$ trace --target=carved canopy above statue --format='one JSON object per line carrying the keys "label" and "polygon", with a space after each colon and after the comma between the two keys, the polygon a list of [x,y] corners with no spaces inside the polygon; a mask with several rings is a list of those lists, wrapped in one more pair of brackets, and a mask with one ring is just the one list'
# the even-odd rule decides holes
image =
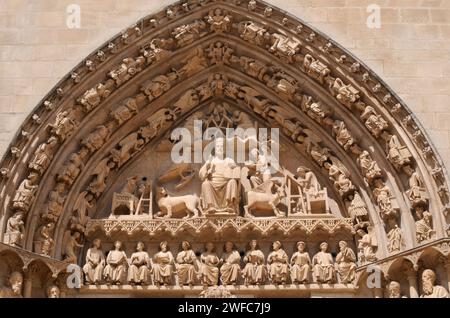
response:
{"label": "carved canopy above statue", "polygon": [[[233,238],[241,245],[252,237],[265,241],[306,241],[318,251],[321,241],[333,242],[332,250],[338,252],[336,242],[345,240],[358,255],[358,266],[381,261],[448,237],[449,215],[448,179],[441,160],[423,129],[409,109],[389,87],[362,62],[318,31],[295,18],[262,2],[197,0],[174,4],[162,12],[148,16],[103,45],[78,65],[45,97],[23,124],[1,163],[0,196],[0,227],[4,243],[55,259],[84,264],[84,256],[95,237],[110,245],[115,240],[130,242],[144,241],[155,246],[162,240],[175,242],[174,235],[185,234],[196,245],[212,240],[217,244]],[[213,174],[211,184],[201,176],[202,164],[174,164],[170,162],[171,132],[176,128],[194,129],[192,123],[200,118],[207,127],[232,128],[267,127],[280,129],[280,185],[261,186],[261,180],[241,177],[241,173],[227,184],[226,195],[217,200]],[[340,272],[340,283],[348,282]]]}

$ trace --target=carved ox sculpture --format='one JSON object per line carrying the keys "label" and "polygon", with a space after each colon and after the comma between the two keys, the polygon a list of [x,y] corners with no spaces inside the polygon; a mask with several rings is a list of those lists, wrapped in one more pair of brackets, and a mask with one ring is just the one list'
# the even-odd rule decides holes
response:
{"label": "carved ox sculpture", "polygon": [[278,206],[283,200],[286,196],[284,185],[276,186],[276,193],[255,191],[256,190],[251,190],[247,192],[247,205],[244,206],[245,213],[245,217],[254,217],[251,212],[256,209],[257,210],[262,210],[266,211],[269,210],[273,212],[276,217],[284,217],[285,213],[279,210]]}

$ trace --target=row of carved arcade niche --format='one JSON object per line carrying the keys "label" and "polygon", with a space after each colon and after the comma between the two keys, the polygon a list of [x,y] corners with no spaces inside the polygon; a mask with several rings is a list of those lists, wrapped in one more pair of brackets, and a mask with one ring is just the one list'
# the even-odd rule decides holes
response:
{"label": "row of carved arcade niche", "polygon": [[0,298],[56,298],[65,297],[66,291],[66,276],[60,272],[55,274],[47,264],[42,259],[33,259],[24,266],[24,261],[15,251],[2,251],[0,254]]}
{"label": "row of carved arcade niche", "polygon": [[[21,183],[12,201],[12,208],[16,213],[11,223],[19,224],[31,208],[38,185],[60,145],[77,129],[85,115],[101,104],[114,91],[147,67],[161,60],[176,49],[188,46],[209,32],[234,32],[235,28],[231,28],[230,15],[221,11],[210,12],[209,20],[210,28],[198,21],[175,28],[168,38],[153,41],[136,56],[127,58],[109,73],[107,79],[89,90],[77,100],[76,106],[69,110],[58,113],[50,129],[47,141],[39,146],[35,156],[30,163],[30,176]],[[373,107],[363,102],[359,91],[339,78],[331,75],[332,67],[310,54],[301,55],[302,41],[295,40],[293,49],[289,44],[290,38],[272,31],[253,21],[241,21],[237,25],[237,31],[242,39],[252,45],[264,47],[271,41],[270,52],[286,63],[298,65],[301,70],[329,89],[338,102],[349,109],[359,111],[361,119],[372,134],[385,146],[387,157],[399,173],[405,173],[409,178],[409,196],[419,224],[421,233],[417,235],[419,243],[433,237],[433,231],[430,216],[426,211],[428,204],[422,176],[414,170],[412,156],[397,135],[389,133],[387,122]],[[168,73],[152,80],[139,95],[124,101],[113,114],[109,121],[94,131],[83,143],[82,147],[68,159],[68,164],[60,175],[61,179],[49,197],[49,211],[43,211],[41,227],[36,233],[44,243],[35,251],[47,255],[52,253],[54,241],[54,228],[61,214],[66,196],[82,169],[84,161],[104,145],[114,129],[135,116],[143,105],[162,96],[178,81],[186,78],[206,68],[208,64],[229,63],[234,59],[226,57],[231,54],[226,48],[216,47],[222,54],[219,61],[215,54],[207,57],[202,47],[175,73]],[[390,253],[402,250],[402,231],[399,226],[399,213],[392,199],[392,191],[385,182],[375,161],[359,147],[350,130],[342,120],[330,116],[316,103],[297,92],[298,87],[289,82],[286,76],[276,79],[269,76],[267,86],[290,93],[296,98],[286,96],[287,101],[304,100],[301,106],[308,115],[321,123],[326,123],[336,141],[355,158],[359,160],[362,170],[373,190],[381,214],[387,225]],[[112,152],[112,156],[102,161],[104,168],[101,179],[97,174],[97,187],[84,195],[92,198],[87,203],[94,204],[96,196],[100,196],[108,174],[113,169],[118,169],[140,149],[143,144],[156,136],[155,127],[150,125],[146,130],[131,134]],[[337,189],[346,196],[353,185],[341,169],[322,160],[324,148],[314,144],[312,150],[329,174]],[[386,94],[384,99],[396,116],[402,112],[402,106],[374,79],[358,65],[352,64],[352,72],[364,79],[364,83],[374,94]],[[311,44],[322,39],[300,27],[294,30],[298,37]],[[162,125],[172,122],[179,114],[174,110],[170,110],[157,118]],[[247,60],[242,67],[248,75],[258,78],[260,73],[255,74],[255,63]],[[340,51],[331,44],[324,43],[321,52],[335,56]],[[143,36],[138,27],[127,36],[122,36],[121,43],[126,45],[131,38]],[[432,158],[435,180],[444,179],[437,160]],[[170,20],[185,9],[175,7],[165,12],[165,18]],[[258,3],[250,1],[248,11],[266,12]],[[14,238],[7,243],[21,244],[21,231],[15,229]],[[45,101],[46,109],[51,110],[55,107],[56,101]],[[347,66],[351,58],[341,56],[337,61]],[[240,88],[233,83],[225,83],[229,92]],[[95,68],[87,59],[85,68],[94,72]],[[251,96],[242,91],[245,101],[256,100]],[[209,83],[209,93],[218,94],[210,87],[218,83]],[[287,17],[283,27],[289,27],[292,23]],[[297,142],[299,138],[298,133],[292,132],[292,137]],[[79,219],[74,227],[83,227]],[[248,102],[249,106],[256,109],[258,105]],[[60,97],[67,90],[59,89]],[[97,59],[103,63],[105,54]],[[77,83],[77,75],[71,78]],[[424,209],[417,211],[419,204]],[[238,56],[236,61],[242,61]]]}
{"label": "row of carved arcade niche", "polygon": [[[115,239],[126,239],[113,241],[110,236],[104,240],[94,239],[90,247],[82,253],[84,259],[78,262],[83,268],[86,284],[108,284],[171,285],[196,285],[213,286],[218,284],[225,285],[305,284],[314,283],[352,283],[356,275],[357,260],[355,244],[347,233],[337,233],[333,236],[322,233],[304,237],[304,241],[293,238],[300,236],[267,235],[255,240],[256,235],[248,234],[222,235],[213,239],[214,235],[200,238],[189,235],[176,235],[187,239],[184,241],[178,240],[168,235],[161,235],[159,240],[146,241],[142,242],[136,239],[127,239],[127,235],[114,235]],[[227,238],[235,238],[227,242]],[[91,262],[92,258],[98,261]]]}
{"label": "row of carved arcade niche", "polygon": [[[381,264],[381,267],[368,267],[366,272],[363,272],[358,283],[360,290],[359,294],[365,297],[406,298],[416,298],[420,297],[429,298],[449,298],[450,282],[450,257],[446,254],[439,252],[437,248],[430,247],[418,253],[421,255],[413,254],[399,257],[385,264]],[[383,270],[377,278],[377,271],[385,266]],[[381,284],[381,289],[374,284],[378,280]]]}

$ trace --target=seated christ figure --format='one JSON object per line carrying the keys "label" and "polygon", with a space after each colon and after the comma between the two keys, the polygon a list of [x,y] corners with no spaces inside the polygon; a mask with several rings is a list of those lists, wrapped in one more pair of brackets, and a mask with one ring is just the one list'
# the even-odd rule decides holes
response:
{"label": "seated christ figure", "polygon": [[239,169],[232,158],[224,158],[224,139],[217,139],[215,143],[215,154],[209,158],[199,171],[199,176],[202,181],[201,195],[203,212],[207,215],[220,214],[236,214],[238,206],[238,186],[237,181],[234,175],[236,170],[234,169]]}

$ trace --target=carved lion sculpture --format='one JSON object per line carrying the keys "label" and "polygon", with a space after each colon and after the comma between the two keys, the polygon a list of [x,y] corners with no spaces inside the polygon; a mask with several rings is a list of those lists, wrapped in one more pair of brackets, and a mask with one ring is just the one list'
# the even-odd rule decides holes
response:
{"label": "carved lion sculpture", "polygon": [[200,202],[200,198],[196,195],[188,195],[176,197],[169,195],[165,188],[159,187],[157,190],[156,199],[158,206],[160,210],[155,216],[159,218],[163,217],[166,218],[171,218],[175,212],[175,214],[181,214],[185,213],[187,215],[183,218],[188,218],[192,213],[192,217],[199,217],[199,212],[202,213]]}

